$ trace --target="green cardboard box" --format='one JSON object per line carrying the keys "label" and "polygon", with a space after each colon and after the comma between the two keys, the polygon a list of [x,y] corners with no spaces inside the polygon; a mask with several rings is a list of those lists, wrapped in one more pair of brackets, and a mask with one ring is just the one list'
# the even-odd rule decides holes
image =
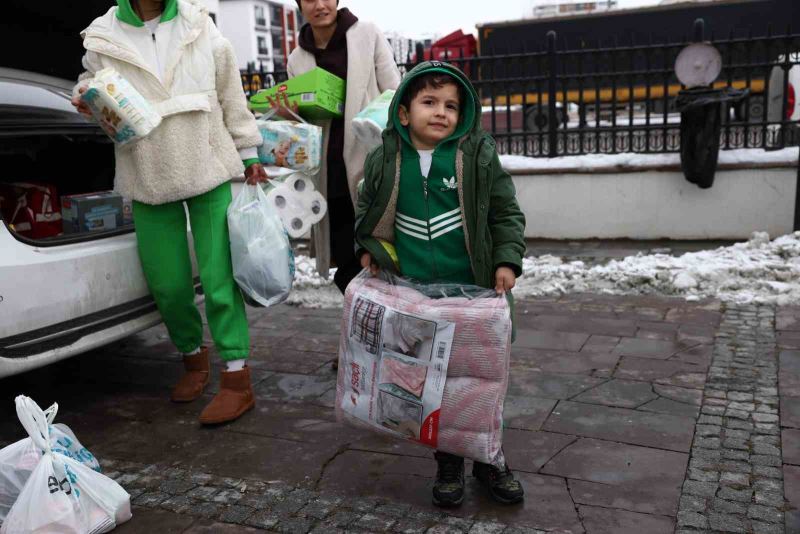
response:
{"label": "green cardboard box", "polygon": [[271,88],[262,90],[250,98],[250,109],[257,112],[265,113],[272,107],[277,104],[289,107],[297,103],[300,116],[308,120],[336,118],[342,117],[344,113],[345,89],[345,81],[321,68],[317,67],[304,74],[292,78]]}

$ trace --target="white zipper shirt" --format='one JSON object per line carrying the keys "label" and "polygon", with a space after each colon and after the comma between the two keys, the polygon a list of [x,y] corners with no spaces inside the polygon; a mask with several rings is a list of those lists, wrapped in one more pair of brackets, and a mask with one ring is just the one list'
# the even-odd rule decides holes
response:
{"label": "white zipper shirt", "polygon": [[[158,75],[160,81],[164,82],[164,67],[163,63],[159,57],[158,48],[159,43],[156,34],[158,28],[160,23],[160,16],[143,22],[151,34],[153,57],[155,61],[154,70]],[[146,50],[140,50],[141,54],[146,57]]]}
{"label": "white zipper shirt", "polygon": [[432,157],[434,150],[417,150],[419,155],[420,163],[420,170],[423,177],[427,178],[430,171],[431,166],[432,162]]}

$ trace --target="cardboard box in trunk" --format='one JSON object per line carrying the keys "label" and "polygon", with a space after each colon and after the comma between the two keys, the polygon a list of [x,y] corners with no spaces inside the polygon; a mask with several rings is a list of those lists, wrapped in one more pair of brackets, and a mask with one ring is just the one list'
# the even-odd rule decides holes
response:
{"label": "cardboard box in trunk", "polygon": [[111,191],[85,194],[62,196],[61,201],[63,228],[65,234],[88,232],[106,231],[118,228],[123,225],[123,198],[119,195]]}

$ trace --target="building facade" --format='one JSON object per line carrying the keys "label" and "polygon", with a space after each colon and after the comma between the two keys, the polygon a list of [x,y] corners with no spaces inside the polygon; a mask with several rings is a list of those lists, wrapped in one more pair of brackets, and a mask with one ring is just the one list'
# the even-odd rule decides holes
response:
{"label": "building facade", "polygon": [[251,67],[255,69],[262,68],[266,71],[285,71],[288,57],[292,50],[297,46],[300,26],[302,22],[295,2],[276,0],[218,0],[220,9],[217,23],[220,30],[226,38],[230,40],[233,46],[241,69]]}

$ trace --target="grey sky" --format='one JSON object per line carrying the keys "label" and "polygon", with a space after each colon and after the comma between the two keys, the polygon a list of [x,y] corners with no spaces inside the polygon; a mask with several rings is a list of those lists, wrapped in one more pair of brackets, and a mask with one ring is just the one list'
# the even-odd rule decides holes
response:
{"label": "grey sky", "polygon": [[[360,18],[374,22],[384,31],[396,31],[408,37],[416,37],[427,34],[437,34],[444,35],[458,29],[474,32],[476,24],[485,22],[520,19],[532,4],[531,0],[340,0],[340,7],[348,7]],[[657,4],[660,0],[619,0],[620,7],[631,7]]]}

